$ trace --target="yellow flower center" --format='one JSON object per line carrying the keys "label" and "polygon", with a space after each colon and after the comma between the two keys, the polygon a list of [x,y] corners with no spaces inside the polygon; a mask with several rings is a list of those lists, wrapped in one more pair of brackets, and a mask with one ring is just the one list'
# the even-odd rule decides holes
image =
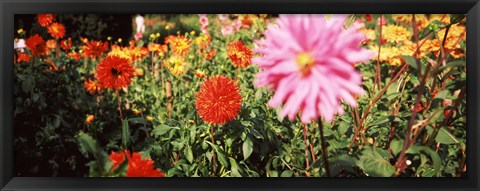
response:
{"label": "yellow flower center", "polygon": [[299,68],[299,70],[303,77],[309,74],[312,67],[314,66],[315,62],[315,61],[311,54],[307,52],[304,52],[297,55],[296,61]]}

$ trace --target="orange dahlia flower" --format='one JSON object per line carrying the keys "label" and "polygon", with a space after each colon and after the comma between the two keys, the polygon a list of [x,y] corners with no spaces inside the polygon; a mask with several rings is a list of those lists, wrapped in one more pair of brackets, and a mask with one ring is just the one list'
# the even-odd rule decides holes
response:
{"label": "orange dahlia flower", "polygon": [[174,36],[170,35],[165,38],[165,44],[170,44],[171,47],[174,53],[180,55],[180,56],[184,56],[187,55],[190,49],[190,47],[191,43],[189,39],[184,36]]}
{"label": "orange dahlia flower", "polygon": [[38,14],[37,17],[38,22],[42,27],[46,27],[50,25],[53,21],[55,17],[53,14]]}
{"label": "orange dahlia flower", "polygon": [[94,94],[100,92],[101,88],[101,87],[98,82],[94,81],[93,81],[90,79],[86,80],[88,81],[84,81],[84,85],[87,91],[88,92],[92,94]]}
{"label": "orange dahlia flower", "polygon": [[252,56],[253,58],[253,53],[251,49],[243,44],[242,41],[236,41],[229,43],[227,46],[227,54],[230,59],[234,64],[236,66],[242,68],[249,66],[251,62]]}
{"label": "orange dahlia flower", "polygon": [[97,67],[97,71],[96,75],[99,82],[103,88],[107,88],[118,89],[128,86],[131,82],[131,80],[134,76],[134,71],[133,66],[130,65],[130,61],[128,59],[116,56],[107,56]]}
{"label": "orange dahlia flower", "polygon": [[200,116],[205,122],[213,124],[218,124],[223,125],[232,120],[237,116],[240,109],[241,105],[242,98],[239,91],[239,88],[234,81],[224,76],[219,76],[211,77],[201,85],[200,90],[196,95],[196,99],[195,106]]}
{"label": "orange dahlia flower", "polygon": [[117,168],[120,164],[124,162],[126,155],[128,162],[128,166],[126,174],[126,177],[163,177],[166,175],[159,170],[160,169],[155,169],[154,165],[154,161],[149,158],[142,159],[140,153],[136,152],[131,153],[127,150],[123,151],[117,152],[112,152],[109,157],[110,161],[114,164],[113,165],[112,171]]}
{"label": "orange dahlia flower", "polygon": [[48,28],[48,32],[52,37],[56,39],[60,39],[64,37],[65,33],[65,28],[62,24],[58,23],[52,23]]}

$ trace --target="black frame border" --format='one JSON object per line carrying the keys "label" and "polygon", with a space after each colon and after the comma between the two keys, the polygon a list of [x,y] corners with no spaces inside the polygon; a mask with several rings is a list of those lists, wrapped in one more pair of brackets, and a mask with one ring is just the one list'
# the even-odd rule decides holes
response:
{"label": "black frame border", "polygon": [[[122,190],[127,191],[142,190],[146,191],[161,190],[242,190],[248,189],[263,190],[361,190],[421,190],[425,191],[452,190],[472,191],[480,189],[479,162],[480,157],[479,142],[480,135],[478,119],[480,104],[478,99],[480,91],[480,70],[478,66],[480,59],[479,49],[480,41],[480,5],[479,0],[297,0],[243,0],[209,0],[202,2],[195,0],[85,0],[44,0],[40,2],[36,0],[0,0],[0,59],[0,77],[1,81],[0,90],[0,190],[4,191],[23,190],[21,191],[48,190],[64,191],[69,190],[98,190],[105,191]],[[467,104],[468,127],[467,142],[467,178],[461,178],[169,178],[165,179],[131,178],[64,178],[14,177],[13,136],[13,64],[13,51],[12,47],[14,28],[14,14],[36,14],[38,13],[109,13],[116,14],[139,13],[158,13],[167,14],[190,13],[205,13],[209,14],[220,13],[325,13],[329,14],[338,13],[448,13],[467,14]]]}

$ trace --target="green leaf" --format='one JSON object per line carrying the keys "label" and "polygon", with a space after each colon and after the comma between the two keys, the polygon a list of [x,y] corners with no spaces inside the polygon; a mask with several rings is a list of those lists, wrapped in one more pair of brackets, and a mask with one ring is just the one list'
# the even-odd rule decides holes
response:
{"label": "green leaf", "polygon": [[250,138],[247,138],[243,144],[242,148],[243,152],[244,160],[248,159],[251,154],[252,154],[253,150],[253,144]]}
{"label": "green leaf", "polygon": [[354,172],[353,166],[355,166],[355,161],[350,155],[343,153],[344,154],[340,154],[330,159],[330,168],[332,171],[332,175],[335,175],[339,173],[342,169],[346,170],[350,172]]}
{"label": "green leaf", "polygon": [[437,153],[435,151],[428,147],[424,146],[412,146],[405,152],[408,154],[420,154],[420,152],[423,152],[429,155],[432,159],[433,163],[433,167],[434,171],[433,174],[437,175],[435,176],[440,176],[440,172],[442,163],[441,159]]}
{"label": "green leaf", "polygon": [[[436,137],[435,136],[435,141],[436,141],[442,144],[457,144],[459,143],[458,139],[445,128],[443,127],[441,127]],[[427,131],[431,136],[433,132],[433,128],[429,126],[427,127]]]}
{"label": "green leaf", "polygon": [[192,163],[193,161],[193,156],[192,147],[191,149],[190,145],[186,145],[188,146],[184,149],[184,154],[189,162]]}
{"label": "green leaf", "polygon": [[293,173],[292,171],[288,170],[284,171],[283,171],[280,176],[283,177],[292,177]]}
{"label": "green leaf", "polygon": [[397,155],[399,154],[403,147],[404,141],[402,140],[401,140],[396,139],[392,140],[390,144],[390,148],[392,152],[392,154],[396,156]]}
{"label": "green leaf", "polygon": [[128,144],[130,136],[130,132],[128,122],[128,120],[124,120],[124,122],[122,126],[122,144],[125,149],[128,148]]}
{"label": "green leaf", "polygon": [[440,91],[434,98],[435,99],[445,99],[447,96],[449,92],[449,90],[442,90],[444,91]]}
{"label": "green leaf", "polygon": [[407,56],[403,55],[402,57],[406,63],[410,65],[410,66],[416,70],[418,70],[418,66],[417,62],[415,58],[411,56]]}
{"label": "green leaf", "polygon": [[134,124],[142,124],[147,125],[148,123],[145,118],[137,117],[139,118],[132,118],[128,120],[130,122]]}
{"label": "green leaf", "polygon": [[152,135],[154,135],[156,137],[162,136],[163,135],[169,131],[173,129],[179,130],[179,128],[177,127],[171,127],[167,125],[160,125],[156,127],[152,130]]}
{"label": "green leaf", "polygon": [[362,150],[361,155],[357,161],[357,165],[363,170],[370,176],[379,177],[391,177],[395,172],[395,167],[392,166],[389,161],[386,160],[389,158],[385,158],[385,153],[389,154],[385,150],[378,148],[367,147]]}
{"label": "green leaf", "polygon": [[226,168],[230,165],[229,164],[226,158],[224,153],[217,147],[216,151],[217,155],[217,157],[221,165]]}
{"label": "green leaf", "polygon": [[450,14],[450,24],[454,24],[458,23],[463,20],[466,16],[465,14]]}
{"label": "green leaf", "polygon": [[466,67],[466,61],[464,60],[456,60],[448,63],[444,66],[439,67],[438,72],[437,70],[437,74],[442,72],[443,71],[448,68],[461,67]]}

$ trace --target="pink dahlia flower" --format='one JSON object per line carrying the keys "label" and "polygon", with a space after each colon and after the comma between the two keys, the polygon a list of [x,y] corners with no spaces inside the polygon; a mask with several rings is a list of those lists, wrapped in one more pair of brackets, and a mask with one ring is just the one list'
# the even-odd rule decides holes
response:
{"label": "pink dahlia flower", "polygon": [[207,27],[209,23],[208,17],[204,14],[199,14],[199,21],[201,25],[202,29],[204,27]]}
{"label": "pink dahlia flower", "polygon": [[255,41],[259,47],[253,50],[262,56],[253,58],[252,62],[258,65],[262,69],[256,76],[255,85],[259,87],[269,86],[276,90],[273,97],[268,103],[270,107],[277,107],[283,105],[281,116],[287,116],[292,121],[296,118],[297,111],[301,111],[301,122],[307,123],[321,116],[327,121],[333,121],[335,114],[344,114],[341,104],[341,100],[354,107],[357,105],[355,95],[362,95],[364,91],[361,86],[362,78],[360,72],[355,70],[354,64],[370,60],[375,53],[361,47],[361,41],[366,37],[354,27],[343,29],[346,15],[334,15],[327,19],[322,15],[282,15],[276,20],[276,24],[270,24],[264,34],[266,39]]}

